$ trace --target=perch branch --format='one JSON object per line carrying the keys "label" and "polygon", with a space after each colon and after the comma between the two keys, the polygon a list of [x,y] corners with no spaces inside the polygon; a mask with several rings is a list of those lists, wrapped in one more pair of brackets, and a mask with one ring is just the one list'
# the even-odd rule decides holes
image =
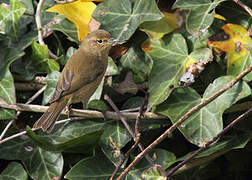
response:
{"label": "perch branch", "polygon": [[167,172],[167,177],[169,177],[173,174],[179,169],[183,166],[189,161],[191,160],[201,152],[207,148],[215,142],[228,131],[236,124],[246,116],[252,111],[252,106],[249,110],[244,113],[234,120],[219,133],[211,140],[207,142],[204,146],[200,148],[187,158],[183,161],[181,162],[176,166]]}
{"label": "perch branch", "polygon": [[[72,112],[71,112],[73,116],[78,116],[88,118],[105,118],[105,117],[109,119],[118,120],[119,118],[118,114],[115,112],[108,111],[103,114],[102,112],[92,110],[88,110],[72,109]],[[20,103],[13,104],[9,104],[4,101],[5,100],[0,99],[0,107],[9,109],[13,109],[17,111],[21,111],[38,112],[45,112],[48,108],[50,106],[32,105],[28,105]],[[153,119],[151,120],[160,119],[167,119],[167,117],[150,112],[146,112],[148,113],[144,113],[144,119]],[[122,115],[128,119],[136,119],[138,113],[136,112],[132,113],[121,113]],[[67,115],[67,112],[63,111],[61,114]]]}
{"label": "perch branch", "polygon": [[168,136],[173,130],[179,126],[187,119],[193,114],[203,107],[205,106],[214,100],[226,91],[232,87],[240,80],[250,72],[251,72],[252,68],[252,66],[250,66],[242,72],[231,81],[223,88],[207,99],[199,104],[195,106],[191,109],[175,123],[169,128],[160,136],[140,153],[137,156],[128,166],[121,174],[118,178],[118,180],[123,179],[124,177],[130,170],[147,152],[153,148]]}

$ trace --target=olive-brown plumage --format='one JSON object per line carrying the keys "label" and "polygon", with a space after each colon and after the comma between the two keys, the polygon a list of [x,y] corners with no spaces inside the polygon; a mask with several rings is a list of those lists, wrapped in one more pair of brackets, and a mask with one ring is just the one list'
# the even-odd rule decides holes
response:
{"label": "olive-brown plumage", "polygon": [[108,54],[113,42],[111,35],[107,31],[101,30],[96,30],[85,37],[79,48],[71,57],[67,62],[60,76],[53,96],[50,102],[50,106],[46,112],[42,116],[34,125],[33,128],[38,128],[42,127],[43,131],[51,132],[58,117],[61,112],[64,108],[72,103],[83,102],[81,103],[86,104],[89,99],[95,91],[100,83],[103,77],[107,67],[108,61]]}

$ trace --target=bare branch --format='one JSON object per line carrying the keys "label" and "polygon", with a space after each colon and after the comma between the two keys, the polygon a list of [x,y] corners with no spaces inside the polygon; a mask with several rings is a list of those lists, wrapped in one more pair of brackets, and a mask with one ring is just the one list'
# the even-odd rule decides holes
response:
{"label": "bare branch", "polygon": [[[44,45],[45,45],[44,41],[43,40],[43,30],[41,20],[41,16],[40,18],[41,13],[41,9],[44,2],[44,0],[39,0],[39,2],[37,6],[35,17],[35,19],[38,31],[38,36],[39,44]],[[49,48],[48,47],[48,51],[51,57],[54,59],[59,58],[56,55],[51,52]]]}
{"label": "bare branch", "polygon": [[201,152],[207,148],[214,143],[222,136],[228,131],[236,124],[251,112],[252,112],[252,106],[249,110],[244,113],[234,120],[219,133],[211,140],[206,143],[205,146],[204,146],[200,148],[196,151],[190,156],[173,168],[167,173],[167,177],[169,177],[173,174],[180,168],[186,164],[187,162],[191,160]]}
{"label": "bare branch", "polygon": [[121,174],[117,179],[119,180],[124,178],[124,177],[137,162],[142,159],[142,158],[147,152],[153,148],[168,136],[176,128],[182,124],[182,122],[183,122],[196,112],[214,100],[226,91],[232,87],[240,80],[250,72],[251,72],[252,68],[252,66],[250,66],[237,76],[223,88],[207,99],[199,104],[195,106],[191,109],[175,123],[169,128],[160,136],[146,148],[140,153],[137,156]]}

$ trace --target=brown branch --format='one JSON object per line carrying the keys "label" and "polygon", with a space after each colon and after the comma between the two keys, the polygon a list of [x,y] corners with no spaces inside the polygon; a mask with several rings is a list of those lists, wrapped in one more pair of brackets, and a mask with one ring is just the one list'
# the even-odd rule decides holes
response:
{"label": "brown branch", "polygon": [[[45,45],[44,41],[43,40],[43,28],[42,26],[40,14],[41,14],[41,9],[44,2],[44,0],[39,0],[39,2],[37,6],[35,17],[35,19],[38,31],[38,36],[39,44],[44,45]],[[49,47],[48,50],[49,54],[53,59],[57,59],[58,57],[50,51]]]}
{"label": "brown branch", "polygon": [[250,109],[244,113],[234,120],[219,133],[211,140],[207,142],[204,146],[200,148],[187,158],[183,161],[173,168],[168,172],[166,177],[170,177],[173,174],[180,168],[184,165],[189,161],[191,160],[201,152],[207,148],[214,143],[222,136],[228,131],[236,124],[246,116],[252,111],[252,107],[250,107]]}
{"label": "brown branch", "polygon": [[244,10],[248,12],[248,13],[252,18],[252,10],[247,6],[240,1],[238,0],[232,0],[244,9]]}
{"label": "brown branch", "polygon": [[[109,97],[109,96],[105,94],[104,97],[104,98],[110,105],[118,115],[121,121],[124,125],[133,138],[134,140],[135,141],[136,141],[136,137],[135,134],[132,129],[128,124],[126,119],[123,115],[119,110],[117,107]],[[150,164],[153,165],[154,165],[154,163],[150,156],[147,154],[146,153],[145,157]],[[140,144],[142,143],[138,143],[138,146],[141,151],[145,150],[144,149],[142,145]]]}
{"label": "brown branch", "polygon": [[137,162],[142,159],[142,158],[147,152],[153,148],[168,136],[174,130],[179,126],[187,119],[193,114],[203,107],[205,106],[214,100],[222,94],[229,89],[240,80],[250,72],[251,72],[252,68],[252,66],[250,66],[237,76],[223,88],[207,99],[199,104],[195,106],[191,109],[183,116],[169,128],[160,136],[146,148],[140,153],[137,156],[121,174],[118,178],[118,180],[123,179],[124,177]]}

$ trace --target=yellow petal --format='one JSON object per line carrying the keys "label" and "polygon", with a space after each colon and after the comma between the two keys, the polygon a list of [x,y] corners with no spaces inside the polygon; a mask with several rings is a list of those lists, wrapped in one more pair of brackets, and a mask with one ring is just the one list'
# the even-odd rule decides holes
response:
{"label": "yellow petal", "polygon": [[93,2],[82,2],[85,0],[78,0],[80,1],[76,1],[69,3],[63,4],[59,4],[52,7],[46,10],[48,12],[55,12],[60,14],[64,16],[71,21],[77,26],[78,36],[79,40],[82,41],[85,36],[89,33],[88,25],[90,20],[92,16],[91,16],[96,6]]}

